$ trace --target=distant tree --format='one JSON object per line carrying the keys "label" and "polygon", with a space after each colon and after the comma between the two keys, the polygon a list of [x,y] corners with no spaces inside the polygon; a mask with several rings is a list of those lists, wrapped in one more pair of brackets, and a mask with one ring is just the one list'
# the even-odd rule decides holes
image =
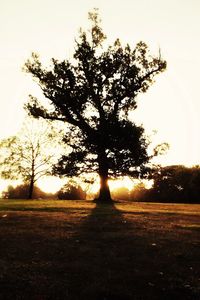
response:
{"label": "distant tree", "polygon": [[[29,194],[29,184],[21,184],[14,187],[11,185],[8,186],[6,190],[2,192],[2,198],[13,199],[27,199],[27,195]],[[34,185],[33,193],[32,195],[34,199],[56,199],[56,195],[51,193],[47,193],[41,190],[39,187],[35,186]]]}
{"label": "distant tree", "polygon": [[150,55],[147,45],[140,41],[132,51],[128,43],[124,48],[118,39],[104,51],[103,44],[106,37],[101,28],[98,14],[96,10],[88,14],[92,24],[89,34],[81,30],[79,38],[76,42],[76,47],[73,61],[65,60],[60,62],[52,58],[52,68],[49,70],[43,67],[37,54],[33,54],[31,59],[26,62],[25,70],[35,78],[48,101],[48,106],[43,106],[36,98],[31,96],[26,106],[30,114],[37,118],[41,117],[50,120],[59,120],[68,124],[67,128],[68,132],[63,141],[71,145],[71,154],[62,156],[58,164],[54,169],[55,174],[71,176],[76,176],[86,172],[98,172],[100,179],[100,185],[99,200],[106,201],[111,200],[108,179],[126,175],[134,177],[143,177],[147,172],[147,165],[151,157],[146,153],[149,142],[144,135],[144,128],[133,123],[129,118],[129,111],[137,109],[136,99],[139,94],[146,92],[154,81],[154,76],[165,70],[166,62],[161,59],[160,54],[156,58]]}
{"label": "distant tree", "polygon": [[[14,199],[18,199],[18,195],[17,198],[15,198],[16,195],[14,191],[15,189],[12,185],[8,185],[6,189],[6,191],[5,189],[2,193],[2,199]],[[24,193],[21,198],[20,196],[21,199],[27,198],[27,192],[24,198]]]}
{"label": "distant tree", "polygon": [[55,152],[55,147],[52,146],[52,139],[53,137],[52,132],[47,125],[45,125],[34,120],[27,120],[23,127],[21,131],[17,136],[13,136],[3,140],[0,143],[0,149],[1,153],[0,162],[0,169],[1,177],[5,179],[22,179],[29,186],[28,193],[26,197],[30,199],[33,197],[33,192],[35,183],[43,176],[50,175],[53,165],[56,161]]}
{"label": "distant tree", "polygon": [[85,200],[86,198],[86,193],[82,188],[81,186],[77,184],[73,181],[70,181],[60,189],[57,193],[57,195],[58,199],[69,200]]}
{"label": "distant tree", "polygon": [[146,187],[144,183],[145,182],[139,182],[138,184],[134,186],[134,187],[130,192],[130,200],[137,201],[149,201],[149,191]]}
{"label": "distant tree", "polygon": [[153,196],[154,201],[165,202],[183,202],[187,203],[200,202],[200,167],[198,166],[189,168],[181,165],[175,165],[169,166],[159,168],[153,175],[154,183],[151,192]]}

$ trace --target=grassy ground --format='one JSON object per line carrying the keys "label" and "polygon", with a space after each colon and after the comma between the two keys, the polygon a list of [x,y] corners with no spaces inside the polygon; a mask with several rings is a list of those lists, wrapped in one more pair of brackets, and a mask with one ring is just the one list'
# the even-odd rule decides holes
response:
{"label": "grassy ground", "polygon": [[88,201],[40,201],[0,200],[0,299],[27,299],[41,300],[52,299],[87,300],[154,299],[168,300],[179,299],[200,299],[200,205],[129,203],[120,202],[113,205],[97,205]]}

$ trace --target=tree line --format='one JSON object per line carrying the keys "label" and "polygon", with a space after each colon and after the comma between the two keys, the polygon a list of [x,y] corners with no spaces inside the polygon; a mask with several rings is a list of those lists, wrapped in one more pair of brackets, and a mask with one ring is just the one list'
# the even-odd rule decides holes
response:
{"label": "tree line", "polygon": [[152,201],[156,202],[165,202],[188,203],[200,203],[200,166],[188,167],[181,165],[175,165],[173,166],[169,166],[158,169],[153,175],[153,179],[154,181],[153,186],[148,192],[146,196]]}
{"label": "tree line", "polygon": [[116,199],[123,199],[131,201],[157,202],[164,203],[200,203],[200,166],[188,167],[181,165],[171,165],[173,166],[160,167],[154,170],[151,175],[151,179],[153,180],[152,188],[147,188],[144,182],[140,182],[134,186],[134,188],[129,191],[127,188],[122,188],[116,191],[113,197]]}
{"label": "tree line", "polygon": [[[161,167],[153,171],[151,178],[154,180],[151,188],[147,188],[144,182],[139,182],[133,185],[131,189],[124,187],[115,188],[111,193],[112,198],[117,201],[148,202],[171,203],[187,203],[191,204],[196,203],[200,203],[200,166],[188,167],[180,165],[175,165],[171,166]],[[53,194],[44,192],[35,185],[33,192],[33,199],[51,199],[74,200],[85,200],[95,196],[85,190],[75,181],[70,181],[62,187],[59,191]],[[2,198],[15,199],[27,199],[29,192],[29,184],[21,184],[16,187],[10,186],[2,193]]]}
{"label": "tree line", "polygon": [[[32,193],[32,198],[35,199],[47,199],[58,200],[56,199],[63,200],[86,200],[86,193],[80,185],[75,182],[70,182],[66,184],[63,187],[55,193],[50,193],[42,191],[36,184],[34,187]],[[30,199],[29,194],[29,184],[25,183],[21,184],[20,184],[15,187],[11,185],[8,186],[6,190],[2,192],[2,198],[5,199]]]}

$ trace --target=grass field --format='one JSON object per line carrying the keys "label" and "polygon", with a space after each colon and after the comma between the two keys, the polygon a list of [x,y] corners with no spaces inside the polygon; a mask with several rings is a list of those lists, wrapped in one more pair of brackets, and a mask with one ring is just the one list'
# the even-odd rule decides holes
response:
{"label": "grass field", "polygon": [[75,300],[80,299],[106,300],[147,299],[191,299],[200,300],[200,205],[168,204],[138,203],[119,202],[114,205],[98,204],[88,201],[48,201],[36,200],[32,201],[12,200],[0,200],[0,299],[26,299],[30,300],[63,299]]}

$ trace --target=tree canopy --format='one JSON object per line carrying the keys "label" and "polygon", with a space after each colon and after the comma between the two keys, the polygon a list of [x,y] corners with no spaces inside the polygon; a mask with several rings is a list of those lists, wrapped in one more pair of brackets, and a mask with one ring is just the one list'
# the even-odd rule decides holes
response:
{"label": "tree canopy", "polygon": [[67,60],[59,61],[52,58],[52,67],[48,69],[42,66],[38,55],[34,54],[25,64],[25,70],[32,75],[39,85],[47,100],[46,105],[31,95],[26,107],[30,114],[37,118],[41,117],[50,120],[59,120],[65,122],[67,132],[62,142],[70,144],[71,150],[70,154],[62,156],[54,169],[55,174],[71,176],[76,176],[85,172],[98,172],[100,179],[100,187],[99,200],[111,200],[108,184],[108,178],[126,175],[137,177],[142,177],[147,171],[147,165],[151,157],[146,153],[149,142],[144,133],[144,128],[137,125],[129,119],[129,111],[137,109],[137,95],[146,92],[153,82],[156,75],[165,70],[167,64],[160,56],[154,57],[150,55],[147,45],[143,42],[138,42],[133,50],[128,44],[124,47],[118,39],[105,50],[104,43],[106,36],[101,29],[98,11],[89,12],[89,18],[91,22],[90,32],[80,31],[79,37],[76,41],[76,45],[73,60]]}

